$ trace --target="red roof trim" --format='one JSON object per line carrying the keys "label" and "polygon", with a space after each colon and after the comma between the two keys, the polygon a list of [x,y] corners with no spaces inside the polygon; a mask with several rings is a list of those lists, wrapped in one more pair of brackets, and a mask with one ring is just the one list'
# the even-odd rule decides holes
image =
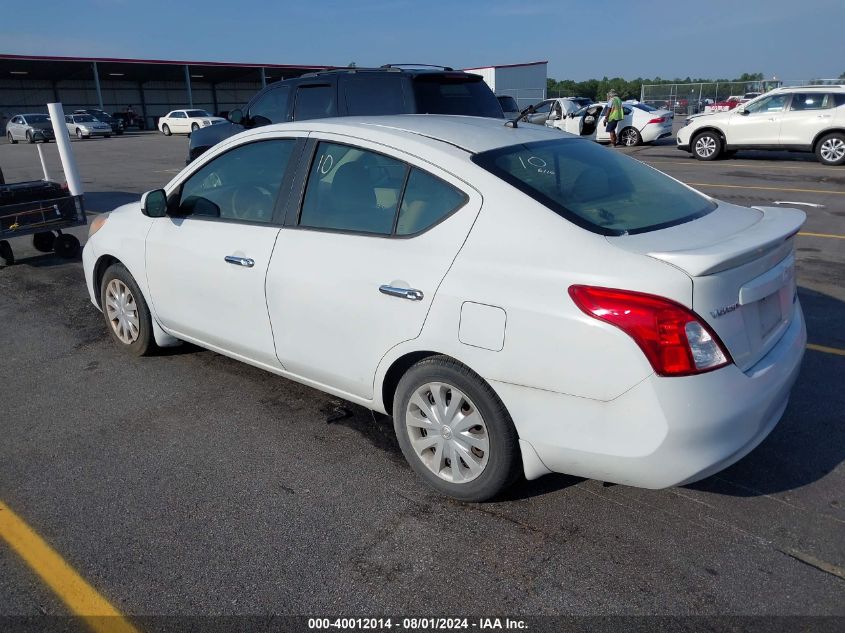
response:
{"label": "red roof trim", "polygon": [[0,60],[43,61],[54,62],[58,61],[77,62],[92,62],[115,63],[173,65],[215,66],[220,67],[237,67],[311,69],[333,69],[339,67],[331,66],[283,64],[271,64],[201,61],[167,60],[87,57],[49,56],[0,54]]}
{"label": "red roof trim", "polygon": [[507,68],[529,66],[548,64],[548,60],[544,61],[540,61],[524,63],[497,65],[479,67],[469,68],[462,69],[466,71],[475,70],[481,70],[487,68]]}

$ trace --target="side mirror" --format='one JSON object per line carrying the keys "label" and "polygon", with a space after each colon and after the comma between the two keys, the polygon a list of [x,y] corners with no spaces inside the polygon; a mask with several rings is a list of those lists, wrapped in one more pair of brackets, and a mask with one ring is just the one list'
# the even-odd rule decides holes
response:
{"label": "side mirror", "polygon": [[749,114],[749,111],[743,108],[744,109],[739,109],[737,110],[738,114],[745,116]]}
{"label": "side mirror", "polygon": [[144,215],[154,218],[164,217],[167,213],[167,200],[165,191],[162,188],[144,193],[141,198],[141,210]]}
{"label": "side mirror", "polygon": [[228,113],[228,120],[233,123],[237,124],[241,124],[244,120],[244,112],[238,108],[233,110]]}

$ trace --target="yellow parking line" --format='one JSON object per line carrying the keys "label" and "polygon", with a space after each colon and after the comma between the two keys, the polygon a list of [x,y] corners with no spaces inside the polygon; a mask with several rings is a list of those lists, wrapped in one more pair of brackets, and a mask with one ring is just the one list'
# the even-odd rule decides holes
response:
{"label": "yellow parking line", "polygon": [[102,596],[69,566],[67,562],[6,505],[0,500],[0,535],[9,545],[69,608],[72,613],[83,618],[92,630],[98,633],[138,633],[137,629],[131,624]]}
{"label": "yellow parking line", "polygon": [[841,239],[845,239],[845,235],[826,234],[822,233],[806,232],[799,232],[798,235],[803,236],[819,237],[828,238]]}
{"label": "yellow parking line", "polygon": [[719,184],[709,183],[686,183],[692,186],[708,187],[727,188],[741,189],[764,190],[776,191],[793,192],[819,193],[829,195],[845,195],[845,191],[835,191],[811,189],[791,188],[768,187],[762,186],[738,185]]}
{"label": "yellow parking line", "polygon": [[811,350],[836,355],[845,356],[845,350],[816,344],[808,343],[806,347]]}

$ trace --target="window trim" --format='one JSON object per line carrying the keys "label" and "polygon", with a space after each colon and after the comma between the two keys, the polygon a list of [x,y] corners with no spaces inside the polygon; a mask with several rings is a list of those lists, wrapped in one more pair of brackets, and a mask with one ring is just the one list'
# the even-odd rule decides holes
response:
{"label": "window trim", "polygon": [[[297,178],[300,192],[295,197],[292,186],[290,206],[287,211],[285,222],[285,228],[291,229],[360,236],[374,238],[404,240],[414,238],[426,233],[440,224],[468,205],[470,197],[465,191],[428,170],[397,156],[352,143],[316,137],[310,137],[303,153],[301,164],[307,167],[300,169]],[[397,204],[392,230],[390,234],[306,226],[299,224],[309,177],[317,154],[317,148],[321,142],[370,152],[401,162],[407,169]],[[414,168],[440,181],[459,192],[463,198],[462,202],[436,222],[421,230],[411,234],[397,235],[396,229],[409,178]]]}
{"label": "window trim", "polygon": [[[245,225],[281,228],[285,225],[285,211],[289,199],[292,195],[292,188],[304,148],[306,144],[306,137],[272,137],[268,138],[260,138],[241,143],[218,154],[209,160],[205,161],[183,179],[167,198],[168,211],[165,217],[169,218],[192,219],[229,224],[230,223]],[[197,214],[179,214],[178,210],[185,184],[206,166],[223,156],[244,147],[258,143],[274,142],[275,141],[294,141],[294,145],[283,175],[274,204],[270,222],[208,216]]]}

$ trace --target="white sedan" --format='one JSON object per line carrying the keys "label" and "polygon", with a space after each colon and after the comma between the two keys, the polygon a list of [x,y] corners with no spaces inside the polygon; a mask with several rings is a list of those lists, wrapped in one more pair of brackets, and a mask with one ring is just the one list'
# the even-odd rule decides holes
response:
{"label": "white sedan", "polygon": [[165,136],[169,136],[174,133],[183,133],[188,134],[202,127],[218,124],[225,123],[226,119],[220,117],[216,117],[204,110],[194,109],[188,109],[184,110],[175,110],[160,118],[158,122],[158,128]]}
{"label": "white sedan", "polygon": [[[623,104],[623,119],[617,127],[619,142],[627,146],[634,146],[659,140],[672,134],[674,115],[671,111],[657,109],[643,103]],[[549,120],[546,125],[577,135],[589,138],[600,143],[610,143],[610,137],[603,122],[607,112],[607,102],[602,102],[587,106],[558,120]]]}
{"label": "white sedan", "polygon": [[185,340],[392,416],[399,443],[411,467],[436,490],[466,501],[493,497],[522,473],[530,480],[553,471],[648,488],[673,486],[705,477],[740,459],[764,439],[782,416],[803,355],[806,333],[794,277],[794,237],[806,218],[802,211],[772,207],[744,208],[712,199],[631,158],[579,138],[537,126],[508,127],[493,119],[424,115],[310,120],[257,128],[222,141],[162,188],[93,221],[83,257],[90,300],[102,311],[110,337],[125,353],[140,356]]}

